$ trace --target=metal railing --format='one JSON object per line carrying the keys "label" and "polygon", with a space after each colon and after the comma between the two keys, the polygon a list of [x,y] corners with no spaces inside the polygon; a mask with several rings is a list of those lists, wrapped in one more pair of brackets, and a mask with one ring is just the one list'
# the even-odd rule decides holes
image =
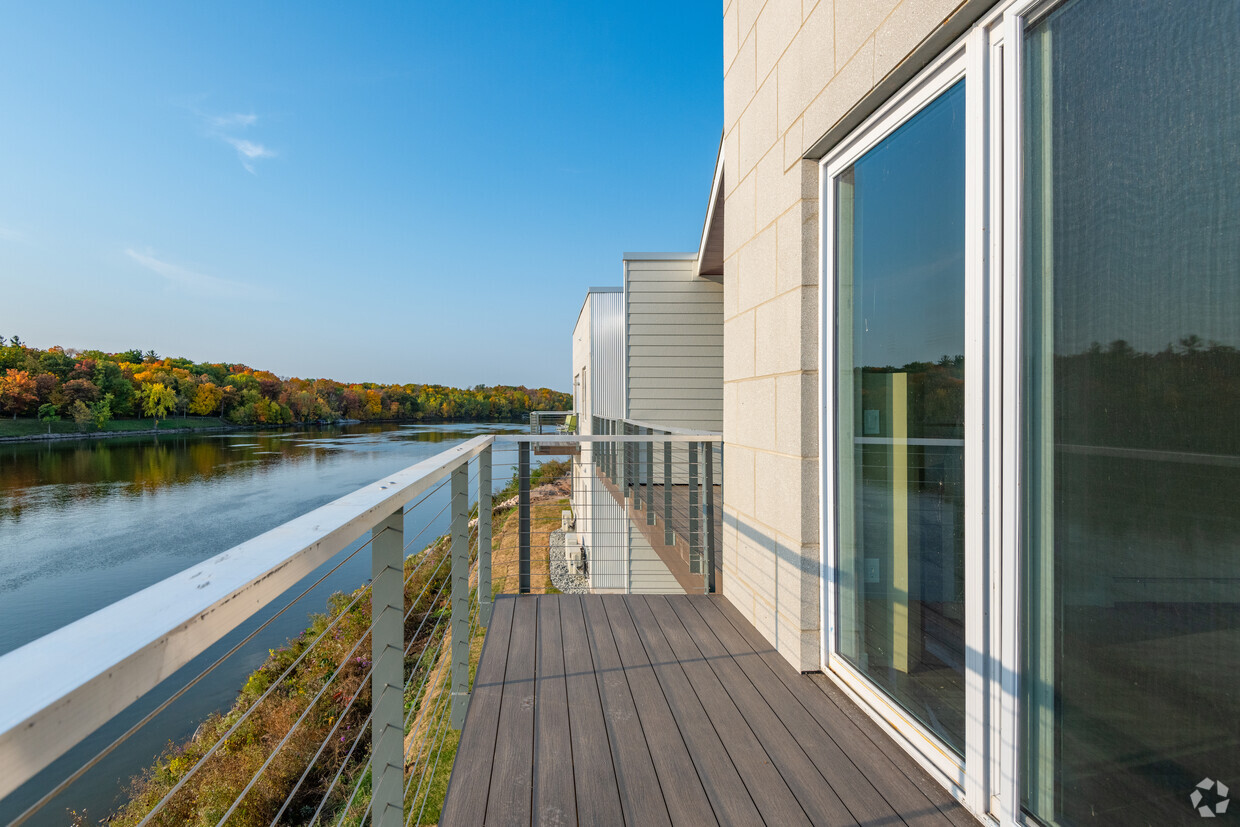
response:
{"label": "metal railing", "polygon": [[[39,799],[12,817],[17,825],[38,814],[94,766],[143,727],[163,727],[158,715],[274,620],[270,618],[209,665],[191,675],[177,672],[260,611],[286,612],[345,562],[367,552],[371,559],[371,585],[334,600],[331,610],[256,672],[230,711],[211,719],[175,753],[166,754],[154,785],[121,812],[131,824],[175,824],[208,806],[217,824],[243,819],[248,823],[404,825],[435,817],[455,744],[450,734],[466,720],[471,676],[496,592],[551,592],[568,572],[579,589],[599,591],[714,591],[720,436],[618,422],[614,434],[479,436],[306,514],[69,625],[0,658],[0,802],[63,755],[142,698],[150,711],[73,769],[36,792]],[[246,749],[258,751],[230,800],[203,802],[196,786]],[[296,721],[260,740],[247,728],[277,706]],[[562,480],[563,468],[546,463],[563,456],[570,481]],[[492,498],[499,482],[508,482],[500,503]]]}
{"label": "metal railing", "polygon": [[530,433],[536,435],[547,433],[556,433],[564,427],[569,417],[575,415],[576,411],[531,411],[529,415],[530,427]]}

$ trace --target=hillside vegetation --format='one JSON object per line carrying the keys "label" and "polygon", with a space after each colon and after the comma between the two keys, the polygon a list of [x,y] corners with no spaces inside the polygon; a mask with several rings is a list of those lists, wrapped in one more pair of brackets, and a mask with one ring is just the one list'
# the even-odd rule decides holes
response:
{"label": "hillside vegetation", "polygon": [[0,411],[13,418],[39,418],[49,431],[54,421],[71,420],[82,430],[100,430],[113,418],[150,417],[155,425],[168,416],[216,417],[241,425],[273,425],[343,419],[374,420],[492,420],[519,417],[533,410],[563,410],[571,407],[570,395],[544,388],[533,389],[522,386],[477,386],[467,389],[428,384],[345,383],[329,379],[287,378],[241,364],[198,362],[184,358],[163,358],[151,351],[132,350],[118,353],[52,347],[45,350],[28,347],[17,337],[7,341],[0,336]]}

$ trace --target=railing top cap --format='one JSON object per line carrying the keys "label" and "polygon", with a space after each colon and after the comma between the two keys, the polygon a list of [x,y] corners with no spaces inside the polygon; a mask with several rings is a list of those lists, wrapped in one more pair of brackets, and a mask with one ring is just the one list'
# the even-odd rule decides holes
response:
{"label": "railing top cap", "polygon": [[649,443],[653,442],[682,444],[693,443],[723,443],[723,436],[717,433],[696,432],[692,433],[658,433],[647,435],[638,434],[622,435],[588,434],[512,434],[498,435],[494,438],[497,444],[520,443],[567,445],[577,443]]}
{"label": "railing top cap", "polygon": [[495,435],[483,435],[448,449],[320,507],[65,626],[0,657],[0,772],[0,799],[22,782],[344,548],[493,444]]}

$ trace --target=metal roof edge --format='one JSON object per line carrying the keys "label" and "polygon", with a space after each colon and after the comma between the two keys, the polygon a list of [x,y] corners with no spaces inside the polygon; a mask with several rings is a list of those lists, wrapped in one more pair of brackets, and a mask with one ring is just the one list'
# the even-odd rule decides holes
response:
{"label": "metal roof edge", "polygon": [[664,253],[650,252],[627,252],[623,254],[623,261],[686,261],[695,260],[699,254],[695,251],[693,252],[668,252]]}

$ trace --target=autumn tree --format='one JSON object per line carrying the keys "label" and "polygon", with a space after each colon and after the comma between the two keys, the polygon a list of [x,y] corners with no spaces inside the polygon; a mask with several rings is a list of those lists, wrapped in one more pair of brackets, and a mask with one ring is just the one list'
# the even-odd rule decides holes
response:
{"label": "autumn tree", "polygon": [[212,382],[208,381],[198,385],[194,393],[193,399],[189,407],[190,413],[201,416],[208,416],[219,408],[224,398],[224,391]]}
{"label": "autumn tree", "polygon": [[61,391],[65,404],[72,406],[76,401],[80,400],[89,405],[101,398],[102,392],[95,383],[88,379],[73,379],[63,383]]}
{"label": "autumn tree", "polygon": [[51,403],[45,403],[38,408],[38,418],[47,424],[47,434],[51,434],[52,423],[61,419],[57,412],[57,406]]}
{"label": "autumn tree", "polygon": [[112,394],[105,394],[102,398],[93,403],[89,406],[93,421],[97,429],[102,430],[107,423],[112,419],[112,412],[111,408]]}
{"label": "autumn tree", "polygon": [[159,419],[167,414],[176,403],[176,395],[170,388],[159,382],[142,384],[138,395],[141,401],[143,412],[153,417],[157,430]]}
{"label": "autumn tree", "polygon": [[28,407],[38,399],[36,385],[34,380],[27,371],[9,368],[0,379],[0,407],[11,414],[15,420],[18,413],[24,412]]}
{"label": "autumn tree", "polygon": [[73,403],[69,410],[70,415],[79,431],[85,431],[94,421],[94,415],[89,406],[80,399]]}

